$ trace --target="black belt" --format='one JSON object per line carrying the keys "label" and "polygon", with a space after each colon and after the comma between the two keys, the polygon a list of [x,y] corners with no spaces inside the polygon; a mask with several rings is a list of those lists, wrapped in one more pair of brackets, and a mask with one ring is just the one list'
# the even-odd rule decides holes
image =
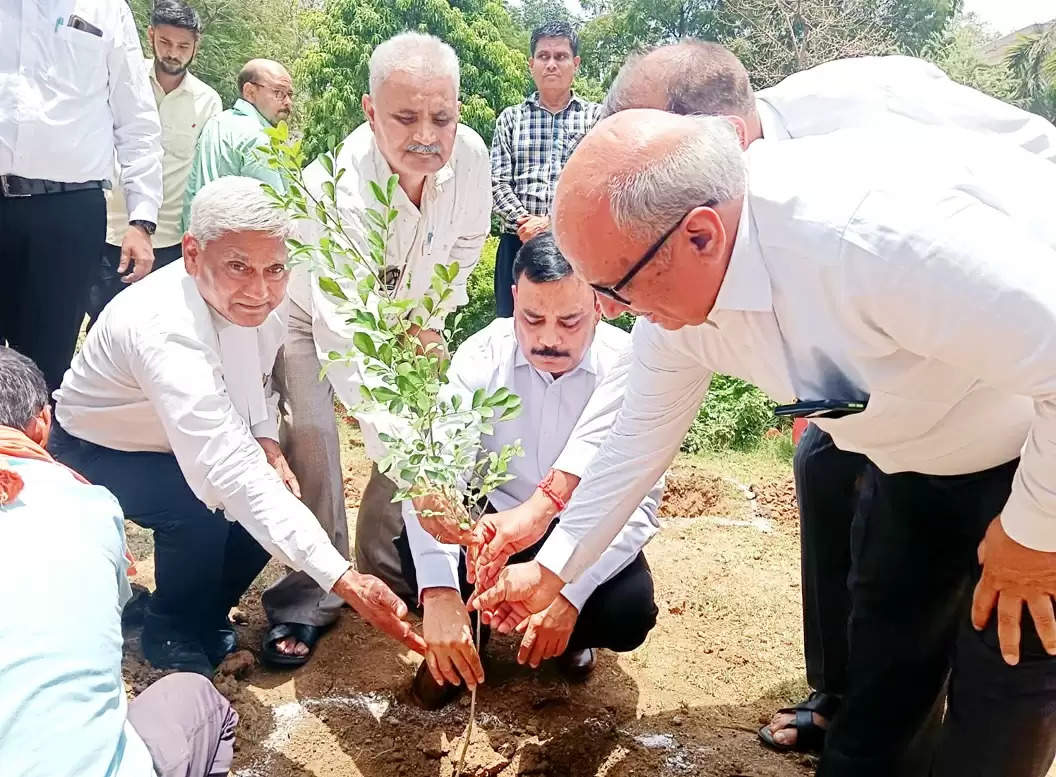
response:
{"label": "black belt", "polygon": [[0,196],[7,198],[19,198],[39,195],[97,189],[107,188],[107,182],[100,180],[70,183],[39,179],[29,179],[14,175],[0,175]]}

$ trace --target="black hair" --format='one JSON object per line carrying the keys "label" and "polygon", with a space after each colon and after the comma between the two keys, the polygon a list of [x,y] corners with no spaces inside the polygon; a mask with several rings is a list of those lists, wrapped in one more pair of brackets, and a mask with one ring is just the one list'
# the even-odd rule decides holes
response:
{"label": "black hair", "polygon": [[14,428],[21,431],[26,429],[32,419],[37,416],[48,403],[48,390],[42,372],[32,360],[11,348],[0,345],[0,425]]}
{"label": "black hair", "polygon": [[162,25],[171,26],[191,31],[197,36],[201,34],[201,21],[197,12],[181,0],[155,0],[152,11],[150,21],[151,26],[155,28]]}
{"label": "black hair", "polygon": [[530,282],[543,283],[561,280],[574,274],[572,268],[560,252],[550,230],[535,236],[522,246],[515,258],[512,269],[513,282],[517,284],[523,274]]}
{"label": "black hair", "polygon": [[578,36],[569,22],[560,20],[554,20],[545,22],[533,30],[530,41],[530,53],[534,57],[539,40],[546,38],[563,38],[568,40],[573,56],[578,56]]}

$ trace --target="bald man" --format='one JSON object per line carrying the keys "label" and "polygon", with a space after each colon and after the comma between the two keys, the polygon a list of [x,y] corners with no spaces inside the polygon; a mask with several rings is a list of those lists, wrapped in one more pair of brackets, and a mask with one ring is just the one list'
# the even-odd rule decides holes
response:
{"label": "bald man", "polygon": [[[938,67],[922,60],[903,56],[863,57],[832,61],[791,76],[772,87],[753,94],[747,70],[734,54],[718,43],[690,39],[629,58],[617,76],[602,107],[603,117],[629,108],[656,108],[679,114],[726,115],[737,123],[744,146],[762,138],[776,140],[822,135],[839,129],[901,127],[909,125],[951,126],[995,137],[1056,163],[1056,127],[1044,119],[950,80]],[[781,709],[759,733],[764,743],[779,750],[820,751],[829,720],[838,709],[847,683],[847,626],[850,604],[846,582],[850,567],[850,529],[865,459],[857,453],[841,451],[817,425],[811,424],[797,447],[794,468],[800,516],[804,647],[810,696],[791,707]],[[614,301],[602,299],[605,314],[611,318],[626,309]]]}
{"label": "bald man", "polygon": [[224,176],[242,176],[256,178],[282,191],[285,185],[280,173],[268,166],[258,147],[269,142],[264,130],[290,118],[294,95],[290,74],[280,63],[264,59],[254,59],[246,63],[238,75],[237,81],[240,97],[230,109],[215,116],[205,126],[198,140],[183,202],[180,231],[185,231],[189,220],[191,202],[198,190],[211,181]]}
{"label": "bald man", "polygon": [[[825,777],[1043,777],[1056,754],[1056,499],[1056,342],[1046,334],[1056,330],[1056,226],[1047,203],[1056,186],[1056,168],[1004,143],[951,129],[856,130],[778,143],[760,142],[743,155],[731,124],[720,118],[686,117],[652,111],[625,111],[600,123],[574,153],[558,184],[554,226],[562,252],[596,292],[635,310],[634,355],[623,411],[536,561],[508,567],[472,605],[489,613],[539,611],[604,550],[653,481],[670,465],[716,371],[743,377],[783,404],[799,398],[832,400],[843,408],[813,419],[840,447],[866,456],[863,507],[852,526],[848,688],[826,740],[818,775]],[[940,727],[933,712],[949,705]]]}

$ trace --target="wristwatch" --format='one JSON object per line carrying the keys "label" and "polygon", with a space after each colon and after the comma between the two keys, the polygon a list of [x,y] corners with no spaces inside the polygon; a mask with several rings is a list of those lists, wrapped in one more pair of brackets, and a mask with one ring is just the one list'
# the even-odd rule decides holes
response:
{"label": "wristwatch", "polygon": [[156,228],[156,223],[147,220],[138,219],[129,221],[129,226],[135,226],[143,228],[147,233],[149,235],[154,235]]}

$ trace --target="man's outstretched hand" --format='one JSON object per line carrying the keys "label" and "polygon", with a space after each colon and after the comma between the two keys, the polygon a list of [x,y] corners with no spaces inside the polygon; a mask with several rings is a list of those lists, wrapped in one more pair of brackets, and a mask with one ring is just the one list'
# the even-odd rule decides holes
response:
{"label": "man's outstretched hand", "polygon": [[1003,657],[1010,666],[1018,664],[1020,655],[1021,619],[1023,604],[1027,606],[1046,652],[1056,656],[1056,620],[1053,609],[1053,599],[1056,595],[1056,553],[1033,550],[1017,543],[1006,534],[1000,516],[992,521],[978,551],[983,573],[973,594],[972,621],[975,628],[980,630],[985,627],[996,604],[998,637]]}
{"label": "man's outstretched hand", "polygon": [[482,516],[473,529],[477,539],[469,563],[470,580],[480,589],[490,588],[511,556],[532,546],[544,535],[550,524],[550,516],[540,515],[528,502],[508,510]]}
{"label": "man's outstretched hand", "polygon": [[343,574],[334,585],[332,591],[346,602],[373,626],[417,653],[425,655],[427,646],[423,638],[415,632],[406,620],[408,609],[405,603],[384,583],[374,576],[361,574],[350,569]]}
{"label": "man's outstretched hand", "polygon": [[[510,620],[511,611],[516,612],[515,617],[540,612],[548,607],[557,597],[565,584],[561,578],[535,561],[508,566],[500,572],[494,584],[485,590],[479,590],[471,597],[468,606],[481,612],[486,622]],[[505,602],[510,608],[501,607]]]}

